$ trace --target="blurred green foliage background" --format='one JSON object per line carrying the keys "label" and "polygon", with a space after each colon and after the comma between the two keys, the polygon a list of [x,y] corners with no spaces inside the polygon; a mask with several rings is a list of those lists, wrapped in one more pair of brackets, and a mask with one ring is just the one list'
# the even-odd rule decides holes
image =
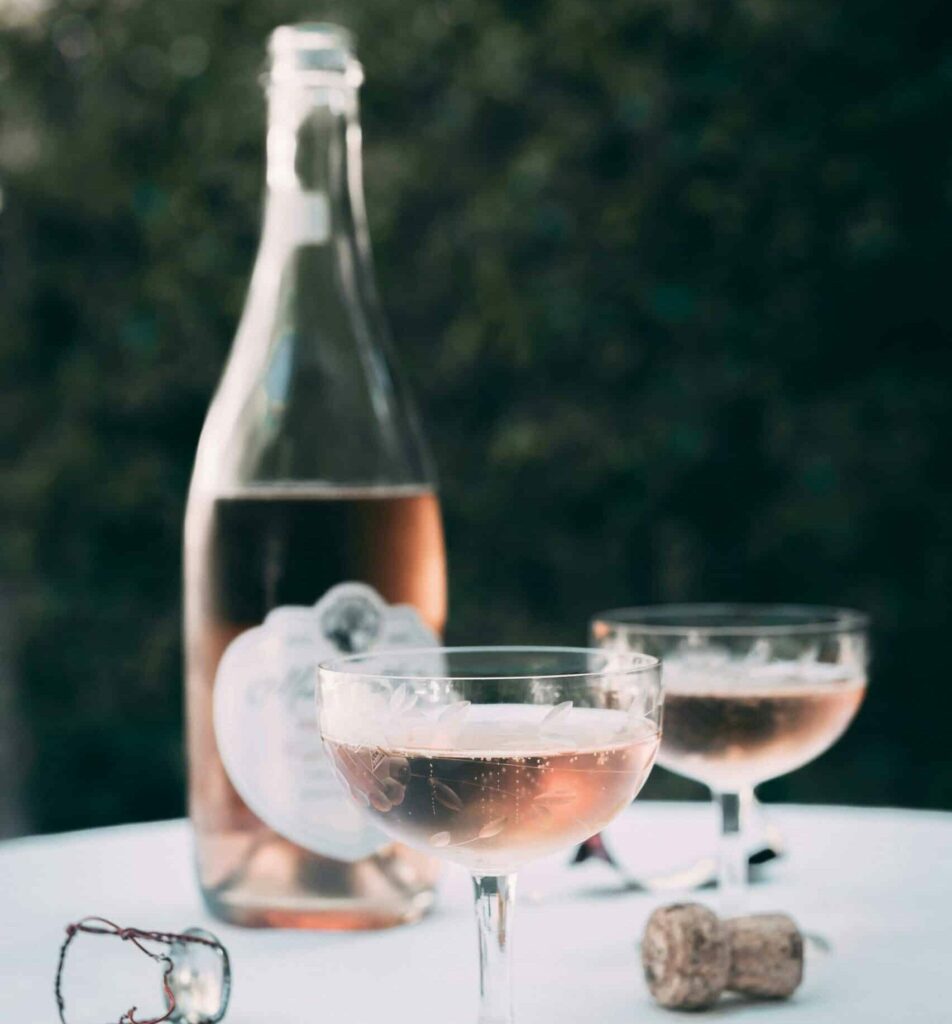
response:
{"label": "blurred green foliage background", "polygon": [[[869,699],[849,735],[818,763],[764,788],[767,797],[952,807],[952,763],[945,756],[952,699],[946,684],[952,634],[952,485],[946,452],[952,432],[949,259],[952,194],[952,16],[947,4],[922,0],[611,0],[355,0],[335,6],[283,0],[0,0],[0,751],[5,831],[72,828],[182,813],[180,590],[181,518],[196,438],[236,323],[255,250],[262,185],[263,105],[258,79],[266,34],[278,23],[317,16],[355,29],[368,78],[362,95],[368,200],[381,288],[401,356],[420,400],[441,471],[451,564],[451,638],[581,641],[591,612],[618,604],[688,599],[812,601],[860,606],[874,616],[876,660]],[[660,773],[654,794],[699,792]]]}

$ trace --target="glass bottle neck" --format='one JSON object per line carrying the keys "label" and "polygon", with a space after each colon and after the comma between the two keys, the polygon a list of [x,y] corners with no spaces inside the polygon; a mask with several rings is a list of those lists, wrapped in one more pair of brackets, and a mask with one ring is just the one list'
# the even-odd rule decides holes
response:
{"label": "glass bottle neck", "polygon": [[413,405],[394,369],[388,333],[377,296],[363,198],[356,76],[319,71],[305,81],[291,74],[270,81],[268,93],[267,188],[262,235],[242,319],[219,391],[206,425],[201,457],[210,487],[232,487],[265,481],[317,481],[352,486],[432,483],[432,471]]}
{"label": "glass bottle neck", "polygon": [[269,90],[269,110],[267,140],[267,183],[262,248],[326,245],[333,241],[352,240],[360,251],[366,243],[366,223],[363,204],[361,164],[361,137],[356,89],[342,80],[340,85],[287,82],[273,83]]}

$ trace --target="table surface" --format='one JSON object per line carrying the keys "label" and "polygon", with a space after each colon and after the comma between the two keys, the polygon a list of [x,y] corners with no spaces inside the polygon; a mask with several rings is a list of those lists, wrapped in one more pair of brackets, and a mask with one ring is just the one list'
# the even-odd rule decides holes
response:
{"label": "table surface", "polygon": [[[16,840],[0,844],[0,1023],[35,1024],[56,1020],[51,984],[64,923],[94,912],[141,928],[177,930],[196,924],[211,928],[224,940],[233,958],[234,988],[227,1024],[295,1024],[346,1021],[350,1024],[468,1024],[476,1019],[476,954],[468,878],[460,869],[446,868],[439,909],[418,925],[383,932],[346,934],[252,931],[223,926],[205,914],[193,881],[189,827],[179,821]],[[806,980],[794,999],[785,1003],[720,1005],[708,1018],[783,1024],[950,1024],[952,1020],[952,814],[828,807],[773,807],[768,813],[784,834],[790,853],[769,867],[750,893],[750,910],[785,910],[832,943],[832,953],[808,956]],[[568,869],[562,856],[529,867],[520,875],[514,951],[519,1024],[591,1021],[600,1024],[646,1024],[680,1019],[652,1004],[640,973],[636,941],[653,907],[676,898],[619,892],[608,867],[595,862]],[[681,865],[710,849],[716,822],[708,804],[637,803],[610,828],[609,838],[631,867],[647,871]],[[77,1009],[76,1024],[117,1018],[116,997],[156,990],[155,966],[117,944],[106,958],[103,940],[89,940],[71,967]],[[143,1012],[160,1005],[142,1000]]]}

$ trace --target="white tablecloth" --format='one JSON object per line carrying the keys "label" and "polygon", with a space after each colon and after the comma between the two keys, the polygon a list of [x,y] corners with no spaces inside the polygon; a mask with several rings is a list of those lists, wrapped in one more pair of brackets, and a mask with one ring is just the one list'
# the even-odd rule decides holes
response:
{"label": "white tablecloth", "polygon": [[[250,931],[223,926],[205,915],[193,881],[189,831],[182,821],[15,840],[0,845],[0,1024],[37,1024],[56,1020],[51,983],[64,924],[90,913],[105,915],[122,925],[175,930],[198,924],[215,930],[232,952],[235,982],[227,1024],[471,1024],[475,1021],[476,953],[468,877],[460,870],[446,868],[440,909],[420,924],[384,932],[346,934]],[[790,1003],[720,1007],[708,1015],[718,1020],[732,1016],[745,1024],[951,1024],[952,1012],[952,814],[818,807],[773,807],[769,814],[788,840],[789,855],[771,866],[751,893],[752,910],[782,909],[793,914],[805,930],[819,932],[833,943],[832,954],[808,959],[806,982]],[[685,1019],[652,1005],[641,977],[636,944],[651,908],[674,898],[612,892],[613,876],[603,864],[588,864],[569,870],[559,857],[522,872],[514,938],[518,1024],[637,1024]],[[610,839],[632,865],[649,869],[679,866],[711,847],[715,823],[709,805],[638,803],[611,828]],[[90,987],[98,987],[100,1016],[69,1016],[70,1024],[104,1024],[108,1008],[115,1019],[141,985],[153,992],[155,967],[135,957],[112,939],[89,939],[76,965]],[[108,964],[115,972],[105,984],[100,973]],[[159,1005],[142,1001],[143,1012]]]}

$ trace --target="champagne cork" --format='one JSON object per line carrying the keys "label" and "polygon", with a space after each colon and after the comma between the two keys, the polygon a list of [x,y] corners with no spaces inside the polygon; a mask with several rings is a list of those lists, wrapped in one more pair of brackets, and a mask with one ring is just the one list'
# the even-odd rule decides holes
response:
{"label": "champagne cork", "polygon": [[787,998],[797,989],[803,977],[803,940],[795,922],[784,914],[749,915],[722,921],[710,910],[699,904],[676,904],[657,909],[648,920],[642,944],[642,962],[648,987],[655,999],[664,1007],[682,1009],[702,1009],[712,1006],[726,990],[757,998]]}
{"label": "champagne cork", "polygon": [[785,998],[791,995],[801,983],[803,975],[803,939],[795,922],[787,915],[775,913],[738,917],[725,921],[730,949],[730,972],[726,986],[728,990],[759,998]]}
{"label": "champagne cork", "polygon": [[669,1008],[702,1009],[714,1004],[726,987],[730,971],[730,947],[725,927],[715,914],[700,904],[676,904],[655,910],[648,921],[642,944],[642,962],[648,987],[655,999],[662,1005]]}

